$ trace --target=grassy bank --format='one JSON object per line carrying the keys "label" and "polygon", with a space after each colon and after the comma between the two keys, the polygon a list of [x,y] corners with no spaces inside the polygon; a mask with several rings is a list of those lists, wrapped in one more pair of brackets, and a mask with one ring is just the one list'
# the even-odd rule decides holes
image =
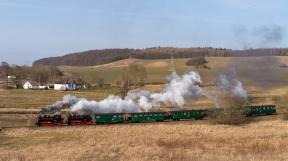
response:
{"label": "grassy bank", "polygon": [[245,160],[250,161],[263,161],[286,160],[288,156],[286,152],[288,151],[288,135],[287,121],[276,120],[272,121],[262,121],[241,126],[218,125],[202,124],[191,124],[191,122],[180,122],[174,123],[119,125],[88,127],[41,128],[35,129],[11,129],[0,132],[0,154],[2,161],[15,160],[76,160],[80,161],[89,160],[102,161],[106,160],[117,161],[126,161],[130,160],[137,161],[170,161],[168,160],[191,161],[209,160],[218,161],[241,161]]}

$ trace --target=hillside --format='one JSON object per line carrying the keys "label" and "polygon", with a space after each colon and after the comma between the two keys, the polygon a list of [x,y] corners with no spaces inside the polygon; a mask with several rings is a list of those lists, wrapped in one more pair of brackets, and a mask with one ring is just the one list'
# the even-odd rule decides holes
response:
{"label": "hillside", "polygon": [[[288,68],[281,68],[280,65],[283,64],[288,64],[288,57],[284,56],[263,56],[261,57],[207,57],[208,65],[211,69],[207,69],[197,68],[190,66],[185,65],[185,63],[188,59],[187,58],[179,59],[175,59],[174,63],[177,73],[181,74],[188,71],[198,71],[202,77],[203,81],[209,81],[213,80],[230,67],[233,66],[236,70],[239,77],[244,84],[254,84],[259,86],[268,85],[282,85],[288,83]],[[137,59],[126,59],[110,63],[101,65],[93,66],[59,66],[60,70],[71,74],[75,77],[79,77],[90,82],[95,82],[99,78],[103,78],[107,82],[113,82],[121,80],[121,75],[123,68],[128,66],[131,61],[135,61],[145,66],[148,72],[147,83],[156,82],[167,82],[166,78],[171,72],[169,71],[170,67],[170,60],[168,59],[147,60]]]}
{"label": "hillside", "polygon": [[284,56],[288,55],[288,49],[265,49],[237,50],[233,50],[222,48],[181,48],[159,47],[155,48],[137,49],[113,49],[93,50],[76,53],[68,54],[63,56],[57,57],[53,57],[45,58],[37,60],[33,63],[33,66],[38,65],[49,65],[58,66],[62,65],[69,66],[92,66],[104,64],[109,63],[120,60],[127,59],[131,57],[141,59],[169,59],[173,53],[174,58],[188,58],[198,56],[226,57],[235,56],[272,56],[270,55],[277,56]]}
{"label": "hillside", "polygon": [[182,48],[184,49],[178,48],[177,49],[171,48],[149,48],[145,49],[114,49],[94,50],[76,53],[68,54],[61,57],[53,57],[41,59],[34,62],[33,65],[52,65],[57,66],[61,65],[78,66],[87,66],[98,65],[112,62],[125,59],[132,57],[142,59],[165,59],[170,58],[170,54],[175,51],[175,57],[187,57],[203,55],[209,51],[205,48]]}

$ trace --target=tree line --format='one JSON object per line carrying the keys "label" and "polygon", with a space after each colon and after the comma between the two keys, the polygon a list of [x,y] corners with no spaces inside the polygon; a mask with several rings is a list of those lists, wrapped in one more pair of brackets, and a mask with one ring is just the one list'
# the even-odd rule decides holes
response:
{"label": "tree line", "polygon": [[25,80],[30,80],[36,82],[40,84],[53,83],[61,78],[62,78],[63,74],[57,67],[53,66],[41,66],[43,65],[35,66],[31,66],[33,67],[27,66],[22,66],[14,65],[16,66],[11,66],[6,62],[2,62],[0,68],[0,79],[6,79],[8,75],[9,76],[16,76],[16,77],[18,81],[19,85],[23,83],[21,82]]}
{"label": "tree line", "polygon": [[[17,87],[21,88],[24,81],[28,80],[33,81],[39,84],[45,84],[61,82],[71,82],[71,78],[74,83],[78,83],[85,84],[89,86],[90,84],[79,78],[77,79],[72,78],[72,76],[66,73],[61,72],[56,66],[46,66],[42,65],[34,66],[19,66],[17,65],[11,66],[6,62],[2,62],[0,66],[0,81],[8,80],[7,79],[8,76],[15,76],[17,81],[15,82]],[[120,89],[120,94],[124,97],[128,91],[135,87],[144,86],[145,79],[147,78],[147,71],[145,66],[141,64],[135,62],[131,62],[128,66],[124,68],[122,72],[122,76],[121,80],[118,80],[118,84],[116,84]],[[101,88],[105,87],[105,82],[104,78],[98,77],[100,78],[95,78],[97,85],[97,87]]]}
{"label": "tree line", "polygon": [[74,53],[66,55],[59,57],[52,57],[36,60],[32,65],[50,65],[57,66],[61,65],[76,66],[88,66],[99,65],[112,62],[119,60],[131,58],[146,59],[169,59],[172,54],[174,58],[189,58],[202,56],[203,57],[220,57],[243,56],[288,56],[288,49],[285,48],[261,49],[233,50],[224,48],[214,48],[210,47],[202,48],[183,48],[161,47],[153,47],[155,48],[137,49],[115,49],[93,50],[78,53]]}

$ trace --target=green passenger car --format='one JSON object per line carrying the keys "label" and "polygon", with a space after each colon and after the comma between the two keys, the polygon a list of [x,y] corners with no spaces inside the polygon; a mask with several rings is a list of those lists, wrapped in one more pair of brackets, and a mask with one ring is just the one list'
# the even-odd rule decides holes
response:
{"label": "green passenger car", "polygon": [[180,120],[195,119],[202,119],[207,116],[207,111],[205,110],[186,110],[182,111],[171,111],[171,119],[176,120]]}
{"label": "green passenger car", "polygon": [[142,113],[131,113],[130,116],[133,123],[148,122],[163,121],[165,120],[165,112],[146,112]]}
{"label": "green passenger car", "polygon": [[96,124],[108,124],[119,123],[123,123],[125,120],[125,114],[119,113],[111,113],[107,114],[95,114],[95,120]]}
{"label": "green passenger car", "polygon": [[247,117],[248,116],[264,115],[269,115],[277,113],[276,112],[276,110],[275,105],[261,105],[259,106],[250,106],[248,107],[248,111],[245,113]]}

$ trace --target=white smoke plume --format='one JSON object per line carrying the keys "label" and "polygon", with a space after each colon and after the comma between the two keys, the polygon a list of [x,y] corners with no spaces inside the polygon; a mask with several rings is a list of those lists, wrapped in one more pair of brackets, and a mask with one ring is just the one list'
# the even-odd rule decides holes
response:
{"label": "white smoke plume", "polygon": [[219,77],[219,86],[220,92],[224,95],[225,99],[231,102],[233,102],[234,105],[243,105],[247,103],[248,102],[248,98],[247,93],[242,84],[238,79],[234,68],[230,68],[228,72],[225,74],[221,74]]}
{"label": "white smoke plume", "polygon": [[112,113],[131,112],[141,112],[139,106],[132,101],[131,99],[129,100],[124,100],[117,96],[114,96],[110,95],[105,99],[98,102],[96,101],[89,101],[85,99],[79,101],[75,104],[70,107],[70,111],[72,112],[76,112],[80,114],[95,113]]}
{"label": "white smoke plume", "polygon": [[199,74],[194,72],[190,72],[181,76],[182,77],[178,76],[174,71],[170,77],[170,82],[164,90],[163,92],[159,93],[155,93],[151,94],[150,98],[155,101],[159,103],[164,103],[162,104],[177,106],[182,107],[185,103],[185,99],[192,98],[198,98],[205,95],[202,90],[199,86],[200,83],[201,85],[201,79]]}
{"label": "white smoke plume", "polygon": [[233,69],[229,71],[231,72],[230,73],[223,75],[225,74],[220,75],[219,80],[220,78],[220,83],[219,87],[221,91],[225,93],[229,93],[235,96],[246,98],[247,98],[247,93],[245,89],[243,87],[242,83],[237,79],[236,74],[234,69]]}
{"label": "white smoke plume", "polygon": [[268,25],[256,26],[252,28],[248,28],[245,26],[236,26],[233,30],[233,32],[237,39],[244,49],[255,48],[261,48],[274,47],[278,45],[281,45],[282,42],[285,37],[285,29],[283,26],[279,25],[270,25],[272,24]]}
{"label": "white smoke plume", "polygon": [[83,98],[78,98],[70,96],[64,96],[63,100],[59,101],[54,104],[47,107],[42,111],[56,110],[60,110],[64,108],[70,108],[70,112],[76,112],[80,114],[91,113],[109,113],[132,112],[137,112],[148,111],[153,108],[160,108],[161,104],[177,106],[180,107],[184,105],[186,99],[198,98],[205,95],[201,88],[199,86],[201,83],[201,79],[198,73],[190,72],[180,76],[173,72],[169,78],[169,83],[162,92],[158,93],[152,93],[148,91],[132,92],[128,93],[124,100],[117,96],[111,95],[105,99],[100,101],[90,101]]}
{"label": "white smoke plume", "polygon": [[42,112],[53,112],[51,113],[56,112],[69,107],[74,105],[75,104],[80,100],[83,100],[75,97],[75,96],[66,95],[64,96],[62,101],[58,101],[55,103],[51,105],[49,105],[45,107],[40,111]]}
{"label": "white smoke plume", "polygon": [[[206,97],[211,100],[215,103],[216,107],[221,104],[218,96],[209,95],[209,94],[203,91],[199,85],[201,84],[201,79],[199,74],[192,71],[181,76],[177,75],[174,71],[168,78],[169,82],[166,86],[161,92],[157,93],[152,93],[148,91],[133,92],[129,92],[125,98],[126,99],[122,99],[118,96],[110,95],[105,99],[98,101],[90,101],[86,99],[82,98],[77,98],[73,96],[68,95],[64,96],[62,101],[59,101],[52,105],[45,107],[42,112],[52,112],[58,111],[65,108],[69,108],[71,112],[75,112],[80,114],[99,113],[111,113],[134,112],[146,112],[152,109],[160,108],[161,105],[169,105],[178,107],[182,107],[187,99],[196,99],[202,97]],[[247,102],[247,93],[243,87],[241,82],[237,79],[236,75],[235,70],[231,70],[224,75],[220,75],[219,80],[219,87],[220,91],[224,96],[230,100],[235,101]]]}

